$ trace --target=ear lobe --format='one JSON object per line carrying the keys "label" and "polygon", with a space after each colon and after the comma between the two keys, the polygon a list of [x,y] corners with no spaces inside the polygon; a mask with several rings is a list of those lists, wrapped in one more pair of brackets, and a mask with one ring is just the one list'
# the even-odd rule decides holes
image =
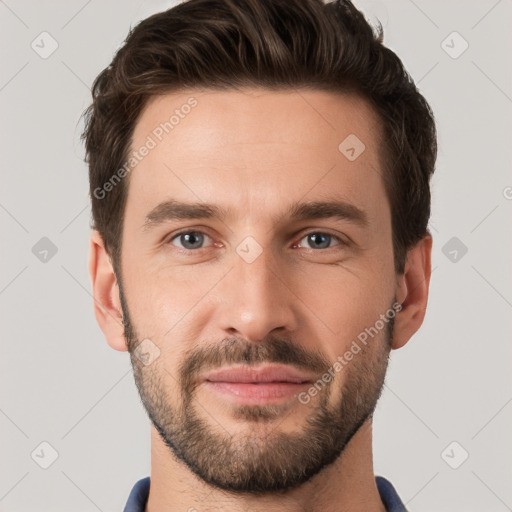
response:
{"label": "ear lobe", "polygon": [[404,274],[398,277],[397,290],[397,302],[402,305],[402,309],[395,315],[392,349],[398,349],[405,345],[421,326],[425,316],[429,289],[431,270],[431,260],[432,238],[429,234],[424,237],[413,247],[408,251]]}
{"label": "ear lobe", "polygon": [[116,350],[123,351],[127,351],[128,347],[124,335],[124,328],[122,320],[122,311],[120,303],[119,289],[116,277],[108,254],[104,246],[103,240],[98,231],[93,230],[90,239],[89,268],[89,272],[92,283],[95,316],[98,323],[106,338],[109,345]]}

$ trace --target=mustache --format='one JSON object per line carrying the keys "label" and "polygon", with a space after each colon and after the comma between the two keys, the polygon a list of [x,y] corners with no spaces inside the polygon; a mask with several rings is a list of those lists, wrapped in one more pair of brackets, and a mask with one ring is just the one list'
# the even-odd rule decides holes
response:
{"label": "mustache", "polygon": [[204,370],[214,370],[226,366],[241,364],[250,366],[262,363],[277,363],[288,365],[322,375],[329,366],[328,360],[317,350],[308,350],[286,338],[267,338],[259,342],[252,342],[232,336],[214,344],[207,345],[199,348],[187,357],[182,363],[179,370],[180,380],[185,392],[192,392],[197,383],[198,375]]}

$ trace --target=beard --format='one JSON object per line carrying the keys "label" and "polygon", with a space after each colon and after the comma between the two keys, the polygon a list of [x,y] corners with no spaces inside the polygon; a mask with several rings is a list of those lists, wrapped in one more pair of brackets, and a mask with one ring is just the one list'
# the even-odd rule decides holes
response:
{"label": "beard", "polygon": [[[257,343],[238,338],[230,338],[196,349],[181,361],[176,379],[179,390],[178,395],[171,393],[165,382],[170,375],[159,359],[146,368],[133,352],[142,340],[138,335],[130,317],[121,282],[118,280],[125,336],[134,372],[134,378],[143,405],[154,427],[175,458],[182,462],[198,477],[211,486],[233,493],[247,493],[257,495],[280,492],[300,486],[338,459],[354,435],[371,416],[382,393],[392,340],[394,317],[390,319],[382,333],[384,339],[374,338],[342,369],[345,378],[343,384],[334,378],[319,391],[318,395],[306,405],[290,400],[284,405],[233,405],[230,410],[231,417],[246,423],[252,422],[253,431],[228,432],[219,422],[203,409],[196,396],[199,374],[207,370],[235,364],[253,365],[261,363],[281,363],[316,373],[321,378],[333,364],[318,352],[307,350],[286,338],[280,337],[268,337]],[[287,433],[279,430],[279,425],[287,415],[297,413],[297,407],[309,407],[311,411],[306,418],[301,432]],[[334,391],[338,391],[335,403],[329,404]]]}

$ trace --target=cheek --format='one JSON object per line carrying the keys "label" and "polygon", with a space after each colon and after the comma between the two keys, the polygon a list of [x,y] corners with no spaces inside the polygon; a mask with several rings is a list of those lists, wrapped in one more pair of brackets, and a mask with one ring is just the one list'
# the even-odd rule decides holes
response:
{"label": "cheek", "polygon": [[[170,339],[178,340],[186,337],[193,321],[208,302],[208,297],[221,280],[228,269],[220,265],[216,266],[207,264],[174,266],[167,264],[163,261],[157,261],[146,256],[133,254],[130,259],[127,258],[124,266],[125,282],[125,291],[131,315],[140,335],[160,337],[166,346]],[[173,347],[180,344],[172,342]]]}
{"label": "cheek", "polygon": [[[366,328],[373,326],[381,314],[385,314],[392,301],[391,278],[388,283],[380,273],[364,267],[348,269],[340,267],[319,268],[319,270],[311,270],[306,278],[305,274],[295,284],[293,288],[297,295],[303,300],[311,314],[312,322],[317,326],[312,328],[318,333],[324,333],[330,340],[329,346],[333,353],[339,354]],[[374,261],[373,268],[378,268],[378,264]]]}

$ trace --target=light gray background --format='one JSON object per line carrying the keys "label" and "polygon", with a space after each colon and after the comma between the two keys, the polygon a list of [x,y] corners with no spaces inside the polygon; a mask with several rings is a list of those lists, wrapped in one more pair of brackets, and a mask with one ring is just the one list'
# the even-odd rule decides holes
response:
{"label": "light gray background", "polygon": [[[108,64],[132,23],[169,6],[170,2],[123,0],[56,1],[0,0],[0,31],[1,185],[0,198],[1,250],[0,299],[1,315],[0,408],[0,511],[120,511],[134,482],[150,472],[149,422],[140,403],[131,372],[128,354],[109,349],[94,319],[87,268],[89,208],[87,171],[79,138],[82,126],[78,119],[90,100],[90,87],[95,76]],[[393,353],[384,394],[377,408],[374,431],[375,471],[391,480],[411,511],[512,511],[512,460],[511,311],[512,303],[510,214],[512,209],[511,142],[512,127],[511,40],[512,1],[508,0],[462,1],[392,0],[356,2],[370,18],[379,17],[385,28],[385,43],[397,52],[433,107],[438,123],[440,151],[433,188],[433,211],[430,225],[434,235],[433,268],[429,305],[424,326],[405,348]],[[45,30],[58,42],[58,49],[45,60],[30,47]],[[31,249],[43,237],[48,237],[59,251],[43,263]],[[58,453],[58,459],[46,470],[36,464],[51,453],[39,444],[46,440]],[[449,242],[454,236],[469,249],[465,255]],[[470,47],[456,59],[450,56],[464,48],[457,31]],[[470,456],[457,470],[449,467],[460,462],[466,451]],[[459,444],[443,452],[454,440]]]}

